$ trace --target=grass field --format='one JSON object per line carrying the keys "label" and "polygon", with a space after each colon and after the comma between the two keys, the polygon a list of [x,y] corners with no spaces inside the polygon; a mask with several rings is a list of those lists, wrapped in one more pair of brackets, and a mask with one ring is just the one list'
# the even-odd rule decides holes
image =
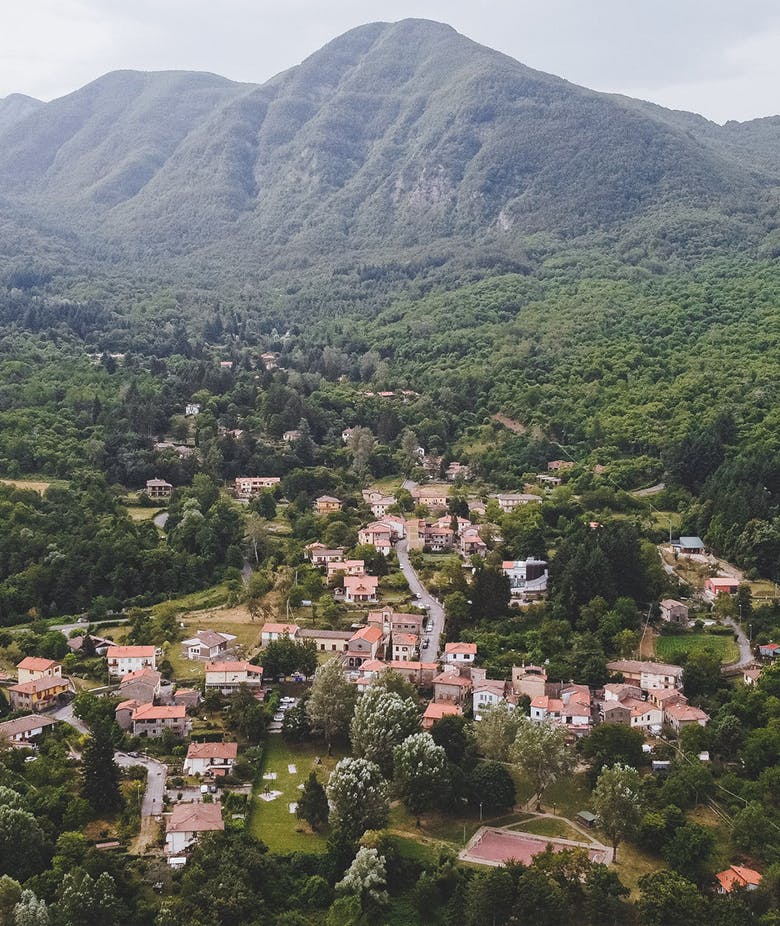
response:
{"label": "grass field", "polygon": [[131,506],[126,509],[131,519],[136,522],[152,520],[156,514],[160,513],[161,509],[155,508],[144,508]]}
{"label": "grass field", "polygon": [[[248,824],[253,835],[262,840],[272,852],[285,853],[296,851],[309,852],[325,852],[327,833],[313,833],[309,826],[289,810],[289,805],[297,801],[300,795],[298,785],[303,784],[312,768],[316,769],[319,779],[324,785],[330,772],[337,762],[338,756],[328,757],[320,745],[305,743],[287,743],[281,735],[273,734],[268,737],[264,752],[262,773],[275,772],[278,777],[274,780],[260,780],[253,790],[252,805]],[[263,801],[259,795],[264,792],[265,786],[283,793],[271,802]],[[288,765],[295,765],[297,770],[293,775],[288,772]],[[314,764],[319,757],[321,764]]]}
{"label": "grass field", "polygon": [[739,649],[732,636],[718,636],[700,633],[694,633],[677,636],[655,636],[655,654],[659,661],[664,661],[674,663],[679,657],[689,653],[708,648],[714,649],[720,656],[721,662],[726,663],[736,660],[739,655]]}
{"label": "grass field", "polygon": [[[233,634],[242,648],[245,655],[249,657],[259,648],[262,623],[259,619],[253,622],[247,609],[241,606],[230,608],[214,608],[184,613],[181,618],[185,626],[183,640],[200,630],[211,630]],[[172,665],[176,679],[186,681],[202,678],[204,674],[204,663],[200,661],[191,661],[184,656],[181,645],[177,642],[171,646],[166,654]]]}
{"label": "grass field", "polygon": [[44,478],[38,479],[15,479],[1,478],[0,483],[13,486],[20,489],[30,489],[37,492],[42,495],[51,485],[56,484],[62,486],[67,484],[65,480],[49,479]]}

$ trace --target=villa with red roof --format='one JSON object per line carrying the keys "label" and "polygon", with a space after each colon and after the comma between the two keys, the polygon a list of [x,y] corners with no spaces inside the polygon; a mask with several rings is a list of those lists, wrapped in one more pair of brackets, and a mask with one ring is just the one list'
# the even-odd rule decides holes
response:
{"label": "villa with red roof", "polygon": [[156,669],[156,662],[155,647],[151,645],[143,645],[139,646],[110,646],[106,654],[109,675],[122,678],[132,672],[147,668]]}
{"label": "villa with red roof", "polygon": [[263,668],[252,664],[247,661],[225,661],[223,662],[206,662],[205,667],[205,689],[218,689],[222,695],[229,695],[238,691],[241,685],[245,685],[257,693],[262,689],[263,677]]}
{"label": "villa with red roof", "polygon": [[392,550],[392,531],[389,525],[382,522],[375,522],[358,531],[358,542],[362,545],[372,546],[379,552],[385,555],[389,555]]}
{"label": "villa with red roof", "polygon": [[268,643],[284,638],[295,638],[300,628],[297,624],[291,623],[283,623],[267,622],[262,626],[261,637],[261,644],[264,648]]}
{"label": "villa with red roof", "polygon": [[231,773],[236,759],[238,746],[236,742],[221,743],[215,742],[207,742],[203,743],[191,743],[188,748],[187,755],[184,761],[183,768],[184,773],[190,775],[203,775],[222,776]]}
{"label": "villa with red roof", "polygon": [[355,603],[371,603],[376,602],[379,579],[375,576],[361,575],[363,576],[345,576],[343,581],[344,597],[344,602]]}
{"label": "villa with red roof", "polygon": [[412,660],[416,657],[419,643],[419,638],[416,634],[410,633],[399,632],[392,634],[392,660],[405,662]]}
{"label": "villa with red roof", "polygon": [[58,677],[62,675],[62,665],[54,660],[30,656],[27,656],[16,666],[17,670],[19,683],[24,683],[46,677],[47,678]]}
{"label": "villa with red roof", "polygon": [[349,641],[347,647],[347,665],[351,668],[359,668],[368,660],[375,660],[382,655],[382,648],[385,637],[383,632],[378,626],[371,625],[360,628]]}
{"label": "villa with red roof", "polygon": [[170,857],[181,856],[196,840],[201,833],[223,831],[224,827],[221,804],[217,802],[208,804],[200,802],[175,804],[166,824],[166,840],[165,853]]}
{"label": "villa with red roof", "polygon": [[182,705],[163,705],[145,704],[138,707],[132,712],[132,730],[134,736],[145,736],[149,738],[159,738],[166,730],[170,730],[177,736],[182,737],[188,734],[191,727],[191,723],[186,716],[186,708]]}
{"label": "villa with red roof", "polygon": [[459,665],[470,665],[473,663],[477,653],[477,644],[473,643],[460,642],[446,643],[443,657],[443,661],[448,664]]}
{"label": "villa with red roof", "polygon": [[461,708],[455,704],[445,703],[430,702],[427,706],[422,718],[421,725],[424,730],[430,730],[436,722],[446,716],[458,716],[462,714]]}
{"label": "villa with red roof", "polygon": [[763,876],[758,872],[752,869],[737,865],[733,865],[721,872],[717,873],[715,877],[718,882],[718,893],[723,894],[731,893],[736,888],[743,888],[749,891],[755,891],[760,884]]}
{"label": "villa with red roof", "polygon": [[474,687],[471,678],[467,675],[460,675],[454,667],[448,667],[433,679],[434,691],[434,701],[439,702],[445,702],[462,705]]}

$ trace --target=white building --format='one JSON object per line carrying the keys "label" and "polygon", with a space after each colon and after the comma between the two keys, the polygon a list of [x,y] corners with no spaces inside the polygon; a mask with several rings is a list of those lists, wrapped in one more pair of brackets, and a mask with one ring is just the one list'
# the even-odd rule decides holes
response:
{"label": "white building", "polygon": [[461,666],[473,664],[477,653],[477,644],[473,643],[457,642],[445,644],[443,661],[448,664]]}
{"label": "white building", "polygon": [[237,743],[233,742],[224,743],[210,742],[203,743],[190,743],[183,767],[184,773],[188,775],[203,775],[221,776],[231,773],[237,757]]}
{"label": "white building", "polygon": [[109,675],[115,677],[123,677],[132,672],[147,668],[156,669],[156,662],[155,647],[151,645],[135,646],[112,646],[108,648],[106,655]]}
{"label": "white building", "polygon": [[194,843],[201,833],[223,831],[224,827],[221,804],[217,802],[209,804],[198,802],[189,804],[181,803],[175,805],[166,825],[166,843],[165,852],[170,857],[179,856]]}
{"label": "white building", "polygon": [[233,647],[236,635],[207,630],[198,631],[194,637],[182,642],[182,647],[188,660],[206,659],[213,660],[225,654]]}
{"label": "white building", "polygon": [[218,689],[224,696],[237,692],[241,685],[246,685],[251,689],[258,691],[262,689],[263,675],[262,667],[253,665],[246,661],[238,661],[234,662],[213,662],[205,664],[205,689]]}
{"label": "white building", "polygon": [[261,644],[263,647],[272,642],[285,638],[294,639],[299,631],[299,626],[293,623],[285,623],[267,622],[262,626],[261,639]]}

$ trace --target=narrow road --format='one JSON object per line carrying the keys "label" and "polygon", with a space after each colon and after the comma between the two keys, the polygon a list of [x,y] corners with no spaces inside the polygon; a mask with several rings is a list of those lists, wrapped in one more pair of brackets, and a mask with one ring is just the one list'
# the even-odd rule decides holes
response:
{"label": "narrow road", "polygon": [[143,766],[147,772],[147,783],[141,806],[141,817],[147,817],[159,815],[163,809],[163,799],[166,783],[167,766],[163,763],[144,755],[132,756],[126,753],[116,751],[115,760],[119,766],[125,768],[135,766]]}
{"label": "narrow road", "polygon": [[52,716],[57,719],[68,724],[81,734],[89,734],[89,730],[87,726],[73,714],[73,709],[72,704],[67,704],[53,712]]}
{"label": "narrow road", "polygon": [[166,525],[169,518],[169,514],[166,510],[155,515],[152,520],[156,527],[160,529],[164,529]]}
{"label": "narrow road", "polygon": [[741,626],[737,621],[729,617],[723,617],[723,622],[731,626],[736,635],[740,653],[739,661],[735,663],[731,663],[728,667],[724,666],[722,671],[728,669],[743,668],[751,664],[754,660],[751,646],[748,638]]}
{"label": "narrow road", "polygon": [[[440,639],[444,629],[444,610],[440,602],[429,593],[420,580],[409,560],[407,544],[407,540],[403,539],[397,542],[395,549],[402,572],[406,579],[413,594],[418,595],[418,604],[425,608],[432,624],[431,631],[423,634],[420,661],[435,661],[438,657],[440,650]],[[429,641],[428,646],[424,647],[425,640]]]}

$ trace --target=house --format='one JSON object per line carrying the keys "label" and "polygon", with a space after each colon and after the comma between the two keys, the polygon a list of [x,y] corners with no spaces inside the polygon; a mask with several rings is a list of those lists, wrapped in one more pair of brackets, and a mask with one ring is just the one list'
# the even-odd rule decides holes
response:
{"label": "house", "polygon": [[208,804],[200,802],[187,804],[183,803],[175,804],[172,812],[166,823],[166,840],[165,853],[170,857],[181,856],[197,839],[201,833],[223,831],[224,827],[221,804],[217,802]]}
{"label": "house", "polygon": [[166,481],[158,478],[154,478],[146,481],[146,494],[152,499],[162,499],[170,497],[173,489],[172,485]]}
{"label": "house", "polygon": [[235,478],[235,489],[237,496],[245,498],[257,495],[265,491],[273,488],[281,482],[280,477],[264,476],[253,477],[245,476]]}
{"label": "house", "polygon": [[8,688],[11,710],[29,710],[40,711],[57,705],[62,702],[65,695],[72,691],[70,680],[66,677],[56,675],[35,678],[29,681],[13,685]]}
{"label": "house", "polygon": [[298,625],[293,623],[285,623],[265,622],[262,628],[261,635],[261,646],[264,647],[270,643],[285,638],[294,639],[300,629]]}
{"label": "house", "polygon": [[241,685],[245,685],[257,693],[262,689],[263,679],[263,670],[261,666],[255,666],[246,661],[218,661],[216,662],[207,662],[205,666],[205,689],[218,689],[222,695],[229,695],[238,691]]}
{"label": "house", "polygon": [[353,635],[352,631],[301,628],[296,635],[297,640],[309,641],[313,643],[318,652],[339,653],[347,651],[349,641]]}
{"label": "house", "polygon": [[704,727],[709,721],[709,715],[702,710],[686,703],[673,703],[665,708],[664,713],[664,720],[678,733],[685,727],[690,726],[695,724]]}
{"label": "house", "polygon": [[531,557],[525,560],[502,561],[502,572],[509,578],[510,586],[510,594],[512,598],[522,603],[537,600],[546,594],[548,581],[548,562]]}
{"label": "house", "polygon": [[128,731],[132,725],[133,714],[144,702],[132,698],[121,701],[115,708],[115,720],[118,726],[124,731]]}
{"label": "house", "polygon": [[416,504],[422,505],[430,509],[446,509],[449,497],[450,487],[446,485],[419,485],[411,489],[412,497]]}
{"label": "house", "polygon": [[455,704],[445,703],[430,702],[426,707],[421,723],[423,730],[430,730],[436,722],[446,716],[460,716],[462,712],[461,708]]}
{"label": "house", "polygon": [[539,723],[546,722],[560,722],[563,709],[563,702],[559,699],[554,698],[547,695],[540,695],[531,700],[530,719],[535,722]]}
{"label": "house", "polygon": [[347,649],[347,665],[351,668],[358,668],[368,660],[375,660],[380,652],[385,638],[382,630],[374,625],[367,625],[354,633],[348,642]]}
{"label": "house", "polygon": [[575,463],[571,461],[559,460],[548,461],[547,467],[548,471],[556,472],[567,471],[573,469],[575,465]]}
{"label": "house", "polygon": [[198,630],[194,637],[182,642],[184,654],[188,660],[206,659],[213,660],[228,653],[232,649],[236,639],[235,635],[209,630]]}
{"label": "house", "polygon": [[473,714],[475,720],[480,721],[485,712],[501,703],[509,703],[513,706],[512,702],[507,700],[507,684],[504,680],[484,679],[480,681],[474,681],[472,698]]}
{"label": "house", "polygon": [[48,678],[61,677],[62,673],[62,665],[56,661],[43,658],[28,656],[21,660],[21,662],[16,666],[19,683],[24,683],[42,678]]}
{"label": "house", "polygon": [[697,536],[680,537],[678,541],[672,545],[675,552],[684,555],[700,555],[706,553],[705,545],[702,539]]}
{"label": "house", "polygon": [[420,636],[425,615],[418,614],[395,612],[392,607],[388,606],[379,611],[369,611],[367,619],[367,624],[379,626],[387,636],[392,633],[412,633]]}
{"label": "house", "polygon": [[772,659],[777,658],[780,653],[780,644],[772,642],[759,645],[759,655],[764,658]]}
{"label": "house", "polygon": [[317,513],[322,515],[326,515],[340,510],[342,506],[341,501],[337,498],[327,495],[323,495],[316,498],[314,507]]}
{"label": "house", "polygon": [[619,673],[623,675],[625,681],[634,682],[644,691],[653,688],[682,688],[683,668],[677,665],[635,660],[617,660],[607,663],[607,669],[612,673]]}
{"label": "house", "polygon": [[434,678],[438,672],[438,665],[433,662],[422,662],[414,660],[404,661],[396,660],[392,660],[386,663],[386,668],[403,677],[410,683],[420,688],[425,687],[432,687]]}
{"label": "house", "polygon": [[477,527],[473,525],[463,530],[460,534],[459,547],[460,553],[465,559],[475,555],[484,556],[487,552],[487,545],[480,535]]}
{"label": "house", "polygon": [[503,513],[510,513],[520,506],[541,501],[540,496],[526,493],[502,493],[489,496],[498,502],[500,508]]}
{"label": "house", "polygon": [[735,595],[739,588],[739,580],[733,577],[712,577],[705,580],[704,590],[710,597],[714,598],[721,594],[726,594]]}
{"label": "house", "polygon": [[188,775],[201,775],[222,776],[231,773],[237,757],[238,746],[236,742],[219,743],[215,742],[205,742],[203,743],[190,743],[183,765],[183,772]]}
{"label": "house", "polygon": [[466,481],[471,478],[471,472],[469,466],[456,461],[453,461],[446,467],[444,475],[445,479],[449,482],[453,482],[459,479]]}
{"label": "house", "polygon": [[388,509],[394,505],[397,500],[395,496],[385,494],[375,489],[362,490],[362,496],[365,503],[370,507],[375,518],[381,519],[387,513]]}
{"label": "house", "polygon": [[201,698],[200,692],[196,689],[182,688],[177,688],[174,693],[172,699],[174,704],[182,705],[189,710],[197,708],[199,706]]}
{"label": "house", "polygon": [[546,488],[551,488],[559,486],[562,481],[560,477],[544,474],[538,474],[536,477],[537,482]]}
{"label": "house", "polygon": [[109,675],[115,677],[123,677],[132,672],[147,668],[156,669],[156,662],[155,647],[151,645],[131,646],[110,646],[106,653]]}
{"label": "house", "polygon": [[406,536],[406,522],[404,518],[398,515],[391,515],[387,514],[381,519],[381,523],[390,529],[392,543]]}
{"label": "house", "polygon": [[197,416],[200,412],[202,407],[200,403],[187,403],[185,406],[185,416]]}
{"label": "house", "polygon": [[[445,552],[453,549],[455,537],[455,533],[451,527],[442,525],[438,523],[431,523],[420,521],[418,528],[418,534],[424,548],[429,550],[434,553]],[[445,519],[448,525],[450,519]]]}
{"label": "house", "polygon": [[294,443],[301,439],[302,435],[301,430],[297,429],[292,429],[284,432],[282,436],[283,442],[288,443]]}
{"label": "house", "polygon": [[320,543],[316,542],[307,545],[305,548],[307,555],[312,565],[319,566],[326,566],[330,562],[343,560],[344,556],[344,548],[336,548],[330,549]]}
{"label": "house", "polygon": [[274,352],[264,352],[260,354],[260,359],[265,369],[269,371],[277,368],[278,366],[277,361],[280,355]]}
{"label": "house", "polygon": [[341,439],[346,445],[349,441],[355,429],[356,428],[350,427],[346,427],[348,428],[343,429],[341,433]]}
{"label": "house", "polygon": [[660,602],[660,615],[662,620],[669,623],[677,624],[684,627],[688,625],[689,608],[681,602],[673,599],[665,599]]}
{"label": "house", "polygon": [[743,670],[743,683],[746,685],[754,685],[760,676],[762,671],[760,667],[748,667]]}
{"label": "house", "polygon": [[599,722],[619,724],[630,726],[631,722],[631,708],[627,705],[619,701],[607,700],[602,700],[598,702],[599,716]]}
{"label": "house", "polygon": [[327,578],[330,580],[336,572],[341,572],[346,576],[365,576],[365,561],[361,559],[355,560],[350,560],[332,561],[327,564]]}
{"label": "house", "polygon": [[465,701],[473,687],[471,678],[467,675],[460,675],[454,666],[449,666],[433,679],[434,693],[434,701],[439,702],[447,702],[462,705]]}
{"label": "house", "polygon": [[26,744],[40,736],[45,729],[59,722],[57,719],[36,714],[31,714],[0,723],[0,742],[4,741],[13,744]]}
{"label": "house", "polygon": [[128,673],[121,681],[116,694],[124,700],[134,700],[139,704],[155,702],[160,697],[162,688],[162,674],[155,669],[147,668]]}
{"label": "house", "polygon": [[562,687],[560,698],[563,703],[563,708],[561,712],[561,723],[579,733],[588,731],[592,723],[592,699],[589,687],[585,685],[571,683]]}
{"label": "house", "polygon": [[543,667],[532,665],[512,666],[511,686],[513,693],[517,696],[526,696],[531,699],[544,694],[547,680],[547,673]]}
{"label": "house", "polygon": [[416,634],[400,632],[392,634],[392,657],[394,661],[401,661],[403,662],[415,660],[417,654],[419,645],[419,638]]}
{"label": "house", "polygon": [[96,655],[105,655],[109,647],[113,645],[113,641],[91,634],[84,634],[68,639],[67,644],[71,652],[78,653],[82,652],[83,645],[88,636],[91,640]]}
{"label": "house", "polygon": [[754,891],[760,885],[762,878],[760,873],[752,869],[741,866],[733,865],[727,869],[716,874],[716,879],[718,882],[718,894],[729,894],[736,888],[742,888],[748,891]]}
{"label": "house", "polygon": [[473,643],[458,642],[446,643],[443,658],[443,662],[453,665],[470,665],[474,662],[477,652],[477,644]]}
{"label": "house", "polygon": [[379,581],[379,577],[364,575],[362,576],[345,576],[343,582],[344,596],[344,600],[349,603],[374,602],[377,600],[377,590]]}
{"label": "house", "polygon": [[145,736],[149,738],[159,738],[166,730],[170,730],[175,736],[184,737],[189,733],[192,724],[186,716],[186,708],[182,705],[164,705],[144,704],[136,707],[131,716],[132,724],[132,731],[134,736]]}
{"label": "house", "polygon": [[360,530],[358,534],[358,540],[359,544],[364,545],[373,546],[377,551],[385,555],[389,555],[392,549],[392,531],[389,525],[383,522],[375,522]]}

